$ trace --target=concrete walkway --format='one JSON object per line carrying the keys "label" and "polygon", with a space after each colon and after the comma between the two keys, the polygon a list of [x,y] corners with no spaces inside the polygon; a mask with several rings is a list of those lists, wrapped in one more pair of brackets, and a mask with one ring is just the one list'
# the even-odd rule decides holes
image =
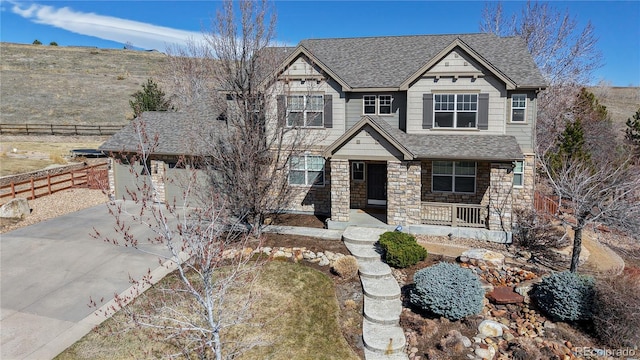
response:
{"label": "concrete walkway", "polygon": [[364,293],[364,304],[363,335],[365,360],[391,359],[396,360],[409,359],[405,352],[406,340],[403,329],[398,325],[402,309],[400,287],[392,275],[390,267],[381,261],[380,254],[375,244],[385,229],[350,226],[343,232],[343,238],[345,245],[357,260],[359,265],[359,271]]}

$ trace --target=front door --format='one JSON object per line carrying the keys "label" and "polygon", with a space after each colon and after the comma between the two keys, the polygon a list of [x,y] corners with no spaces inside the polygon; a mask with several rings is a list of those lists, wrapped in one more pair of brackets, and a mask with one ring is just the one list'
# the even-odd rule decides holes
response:
{"label": "front door", "polygon": [[387,194],[386,190],[387,176],[387,171],[386,164],[371,164],[367,164],[367,203],[370,205],[386,205]]}

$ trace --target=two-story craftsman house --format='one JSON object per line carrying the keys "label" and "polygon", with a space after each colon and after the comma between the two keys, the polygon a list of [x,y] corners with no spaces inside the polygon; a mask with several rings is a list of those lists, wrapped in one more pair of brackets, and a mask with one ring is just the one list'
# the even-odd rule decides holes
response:
{"label": "two-story craftsman house", "polygon": [[[533,202],[536,96],[546,84],[521,38],[513,37],[502,38],[490,34],[463,34],[303,40],[297,47],[288,49],[288,54],[267,83],[279,113],[285,114],[287,126],[303,127],[319,133],[322,140],[306,153],[297,155],[289,165],[289,186],[297,187],[299,195],[290,203],[289,210],[328,214],[333,225],[348,224],[352,209],[376,208],[386,214],[386,223],[393,225],[429,224],[486,228],[510,231],[512,210],[517,207],[531,207]],[[117,151],[123,144],[111,140],[103,149]]]}
{"label": "two-story craftsman house", "polygon": [[[536,95],[546,85],[523,41],[515,37],[502,38],[489,34],[468,34],[303,40],[282,63],[274,85],[287,90],[278,96],[278,107],[286,106],[288,123],[326,131],[320,151],[303,154],[290,168],[290,185],[309,187],[293,205],[292,209],[329,213],[333,222],[349,222],[350,209],[377,207],[386,209],[387,224],[430,224],[481,227],[498,230],[510,230],[512,209],[518,206],[531,207],[533,198]],[[313,90],[309,91],[308,82],[314,82]]]}

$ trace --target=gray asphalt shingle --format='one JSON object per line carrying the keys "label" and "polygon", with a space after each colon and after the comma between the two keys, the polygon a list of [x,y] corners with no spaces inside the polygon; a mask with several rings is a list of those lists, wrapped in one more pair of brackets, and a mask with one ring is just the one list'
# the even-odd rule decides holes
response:
{"label": "gray asphalt shingle", "polygon": [[449,35],[427,35],[350,38],[316,39],[303,40],[299,44],[307,49],[320,61],[353,88],[396,87],[412,75],[441,51],[458,38],[497,68],[520,87],[543,87],[545,82],[527,49],[525,42],[520,37],[501,37],[491,34],[453,34]]}

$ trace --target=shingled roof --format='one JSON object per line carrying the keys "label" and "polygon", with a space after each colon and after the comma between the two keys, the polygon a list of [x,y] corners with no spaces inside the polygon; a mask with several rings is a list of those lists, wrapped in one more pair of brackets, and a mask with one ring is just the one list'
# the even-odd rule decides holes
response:
{"label": "shingled roof", "polygon": [[[142,141],[147,146],[151,146],[151,153],[158,155],[180,155],[187,154],[194,155],[206,148],[207,144],[207,136],[209,131],[224,131],[224,121],[216,120],[217,115],[201,113],[171,112],[145,112],[139,117],[133,120],[98,148],[106,152],[138,152],[141,147],[140,133],[144,133],[146,140]],[[157,138],[157,144],[150,145]]]}
{"label": "shingled roof", "polygon": [[[375,129],[392,144],[399,144],[399,150],[405,153],[409,151],[414,159],[480,160],[489,161],[511,161],[524,159],[523,153],[514,136],[483,134],[474,135],[462,134],[408,134],[392,126],[380,116],[366,115],[352,128],[351,133],[355,133],[368,124]],[[325,150],[325,156],[330,157],[332,152],[347,142],[349,137],[345,135],[337,140]]]}
{"label": "shingled roof", "polygon": [[494,34],[475,34],[427,35],[350,38],[312,39],[301,41],[299,45],[311,53],[316,59],[333,72],[352,88],[374,88],[378,87],[389,88],[397,87],[411,76],[453,42],[458,39],[467,45],[511,80],[519,87],[537,88],[545,86],[545,82],[527,49],[525,42],[520,37],[499,37]]}

